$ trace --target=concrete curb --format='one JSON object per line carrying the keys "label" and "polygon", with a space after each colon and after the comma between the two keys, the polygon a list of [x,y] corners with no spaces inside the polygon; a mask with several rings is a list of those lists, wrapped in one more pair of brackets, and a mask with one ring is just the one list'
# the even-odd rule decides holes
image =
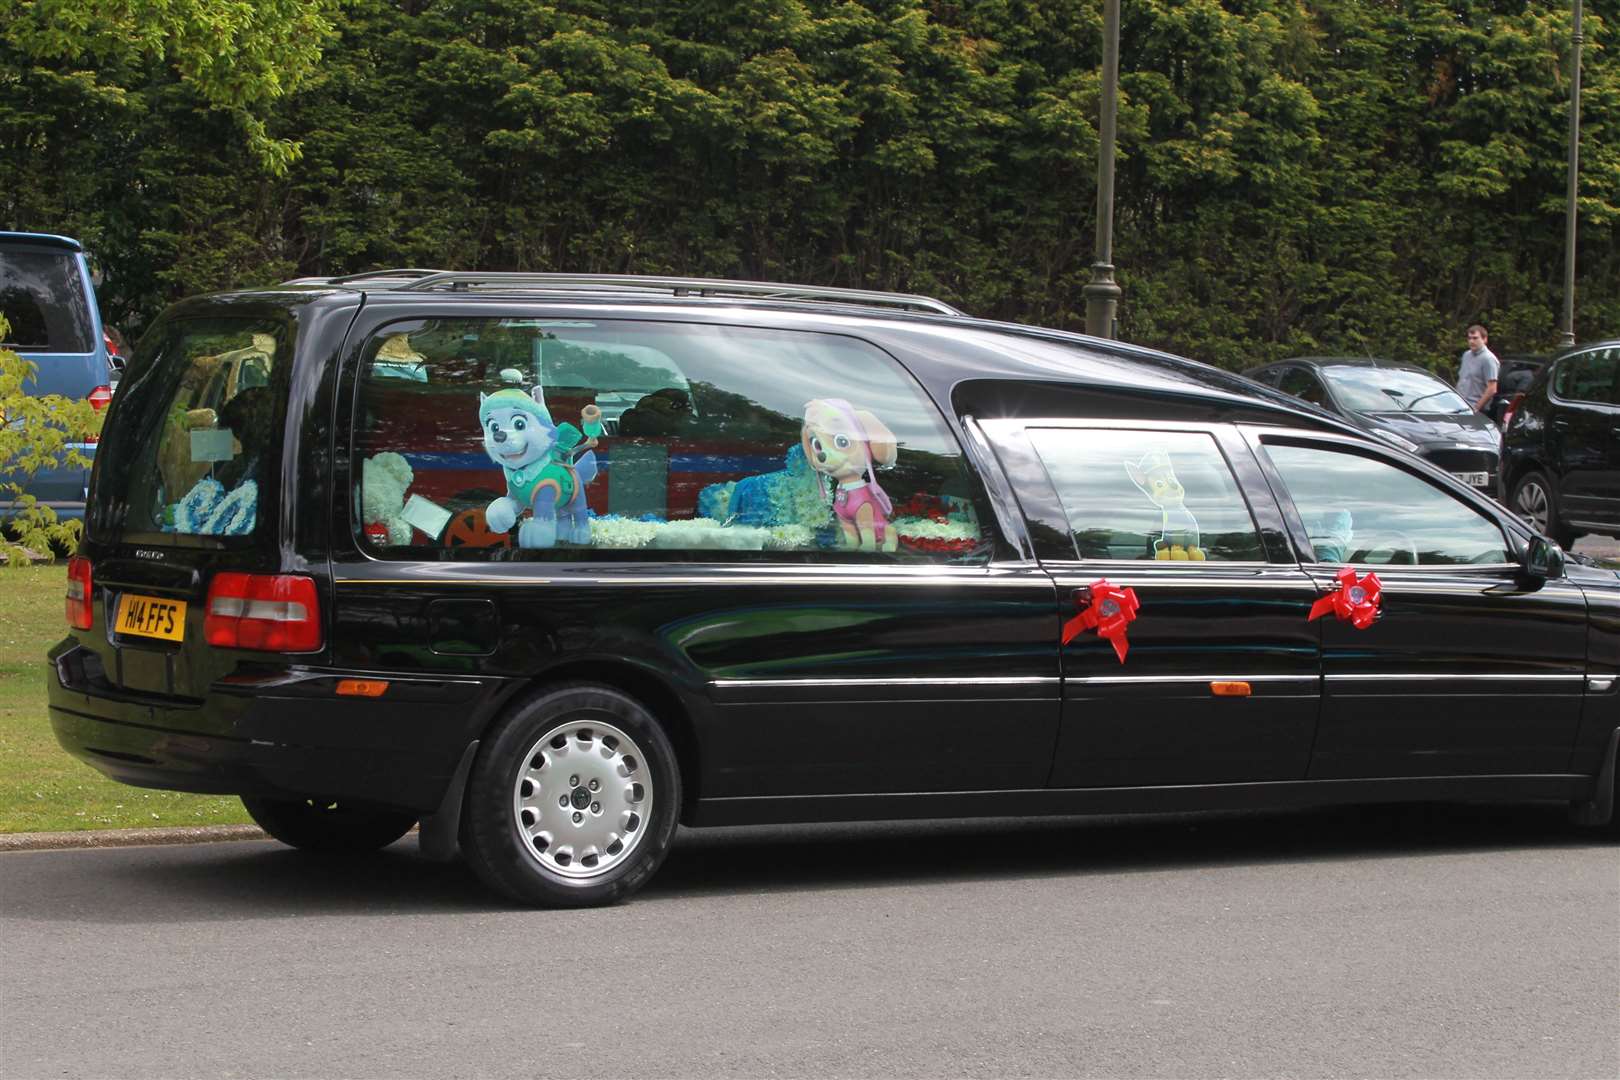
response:
{"label": "concrete curb", "polygon": [[266,833],[254,825],[219,825],[212,826],[120,829],[0,834],[0,852],[54,850],[199,843],[269,839]]}

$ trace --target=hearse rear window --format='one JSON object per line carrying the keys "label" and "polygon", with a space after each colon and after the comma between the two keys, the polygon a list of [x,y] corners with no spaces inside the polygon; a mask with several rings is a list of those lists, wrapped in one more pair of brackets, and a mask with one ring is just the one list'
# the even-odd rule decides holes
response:
{"label": "hearse rear window", "polygon": [[931,402],[893,360],[870,344],[836,335],[712,325],[545,319],[444,319],[391,324],[363,350],[354,438],[356,524],[369,551],[383,558],[677,558],[692,552],[759,558],[903,561],[979,560],[988,553],[961,451]]}
{"label": "hearse rear window", "polygon": [[286,327],[278,323],[233,318],[174,321],[146,336],[120,391],[120,408],[102,436],[92,528],[147,534],[228,538],[254,535],[262,524],[266,485],[278,476],[281,444],[279,425],[287,377]]}

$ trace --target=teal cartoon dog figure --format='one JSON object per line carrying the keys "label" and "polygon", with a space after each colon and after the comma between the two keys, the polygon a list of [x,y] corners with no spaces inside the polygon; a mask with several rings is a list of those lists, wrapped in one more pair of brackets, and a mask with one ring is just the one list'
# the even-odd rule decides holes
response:
{"label": "teal cartoon dog figure", "polygon": [[593,449],[602,430],[600,408],[591,404],[581,411],[582,430],[569,423],[554,425],[539,386],[530,394],[515,388],[480,396],[479,416],[486,453],[504,472],[508,494],[493,501],[485,511],[488,528],[496,532],[509,532],[526,511],[529,515],[518,530],[517,545],[521,548],[551,548],[557,543],[589,543],[591,536],[584,488],[598,474],[598,464]]}
{"label": "teal cartoon dog figure", "polygon": [[1192,512],[1185,507],[1185,491],[1176,477],[1169,454],[1160,448],[1146,452],[1137,464],[1125,463],[1125,468],[1132,481],[1161,510],[1161,537],[1154,542],[1155,558],[1159,560],[1204,561],[1206,557],[1202,548],[1199,526]]}

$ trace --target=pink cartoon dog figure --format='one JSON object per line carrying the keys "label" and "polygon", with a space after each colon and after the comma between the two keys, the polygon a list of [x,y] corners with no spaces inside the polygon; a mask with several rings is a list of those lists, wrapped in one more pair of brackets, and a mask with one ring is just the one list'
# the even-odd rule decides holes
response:
{"label": "pink cartoon dog figure", "polygon": [[823,496],[827,496],[829,480],[835,485],[831,506],[841,529],[843,547],[868,551],[896,551],[900,537],[888,523],[893,503],[876,481],[875,469],[894,465],[898,445],[893,432],[870,412],[857,409],[844,399],[813,399],[806,406],[800,446],[815,473]]}

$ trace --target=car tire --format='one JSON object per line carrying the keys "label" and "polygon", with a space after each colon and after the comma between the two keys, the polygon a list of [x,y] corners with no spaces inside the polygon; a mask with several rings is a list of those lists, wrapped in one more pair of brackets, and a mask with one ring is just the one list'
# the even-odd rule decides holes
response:
{"label": "car tire", "polygon": [[482,742],[469,779],[462,825],[462,849],[473,870],[489,887],[521,903],[552,907],[584,907],[618,903],[640,888],[662,864],[674,836],[681,800],[680,772],[670,740],[656,718],[639,702],[615,688],[595,684],[565,684],[542,691],[505,716]]}
{"label": "car tire", "polygon": [[417,822],[416,815],[406,812],[353,806],[337,801],[316,799],[278,800],[244,797],[240,800],[254,821],[275,840],[304,851],[326,854],[355,854],[382,849],[404,836]]}
{"label": "car tire", "polygon": [[1509,506],[1514,513],[1567,549],[1573,545],[1578,534],[1562,523],[1558,516],[1559,502],[1555,484],[1546,474],[1538,470],[1532,470],[1521,476],[1515,483]]}

